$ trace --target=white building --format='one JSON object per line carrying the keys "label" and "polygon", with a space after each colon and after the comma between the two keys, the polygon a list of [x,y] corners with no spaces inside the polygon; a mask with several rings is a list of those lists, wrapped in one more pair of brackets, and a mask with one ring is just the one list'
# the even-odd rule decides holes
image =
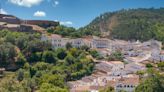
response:
{"label": "white building", "polygon": [[129,63],[138,62],[142,62],[146,60],[148,60],[152,57],[151,52],[147,51],[143,51],[143,52],[138,55],[139,56],[134,57],[130,57],[126,56],[124,59],[124,61]]}
{"label": "white building", "polygon": [[62,43],[62,37],[59,35],[54,34],[52,35],[51,36],[51,41],[54,48],[58,48],[62,47],[61,41]]}
{"label": "white building", "polygon": [[65,48],[66,44],[71,41],[69,40],[71,39],[66,38],[62,38],[62,36],[55,34],[51,34],[53,35],[48,36],[44,34],[43,34],[41,38],[42,41],[50,41],[53,47],[56,48]]}
{"label": "white building", "polygon": [[159,54],[160,53],[152,53],[151,56],[151,60],[154,62],[159,62],[161,58]]}
{"label": "white building", "polygon": [[123,90],[127,92],[134,92],[135,88],[139,85],[139,76],[135,75],[130,75],[127,77],[123,77],[119,79],[116,83],[114,87],[116,92],[121,92],[119,91]]}
{"label": "white building", "polygon": [[46,41],[50,40],[50,36],[49,38],[46,34],[42,34],[41,39],[42,41]]}
{"label": "white building", "polygon": [[111,49],[114,51],[120,50],[123,51],[128,51],[132,49],[133,49],[133,44],[130,42],[122,40],[112,40],[111,43]]}
{"label": "white building", "polygon": [[95,69],[98,71],[102,72],[109,75],[110,73],[111,75],[112,66],[110,65],[111,64],[106,61],[103,61],[101,62],[100,63],[95,65]]}
{"label": "white building", "polygon": [[160,61],[164,61],[164,51],[163,49],[160,53]]}
{"label": "white building", "polygon": [[109,46],[109,39],[96,37],[93,37],[92,48],[108,48]]}
{"label": "white building", "polygon": [[161,61],[164,61],[164,55],[161,55],[160,57]]}
{"label": "white building", "polygon": [[93,38],[91,37],[85,37],[87,38],[83,38],[84,45],[89,46],[87,47],[92,48],[92,46]]}
{"label": "white building", "polygon": [[143,43],[142,45],[145,47],[149,47],[154,49],[155,47],[157,50],[161,50],[162,46],[162,42],[155,40],[150,40],[148,41]]}
{"label": "white building", "polygon": [[78,48],[85,45],[85,44],[82,38],[78,38],[76,39],[71,39],[72,46]]}
{"label": "white building", "polygon": [[127,73],[123,71],[125,70],[123,70],[125,67],[123,62],[119,61],[109,61],[108,64],[111,65],[112,69],[110,73],[110,75],[114,76],[118,76],[125,75]]}
{"label": "white building", "polygon": [[151,60],[156,63],[162,61],[164,61],[164,51],[163,50],[161,51],[157,50],[153,50],[151,56]]}
{"label": "white building", "polygon": [[132,73],[136,73],[137,71],[146,70],[146,69],[145,65],[140,63],[134,62],[132,63],[126,64],[125,66],[125,70],[130,71]]}
{"label": "white building", "polygon": [[109,48],[109,39],[96,37],[95,36],[93,37],[79,38],[76,39],[62,38],[62,36],[55,34],[50,35],[52,36],[47,36],[46,34],[42,34],[42,36],[41,40],[44,41],[50,40],[51,41],[54,48],[61,48],[65,47],[66,43],[68,43],[68,42],[72,44],[72,46],[78,48],[85,45],[91,48]]}

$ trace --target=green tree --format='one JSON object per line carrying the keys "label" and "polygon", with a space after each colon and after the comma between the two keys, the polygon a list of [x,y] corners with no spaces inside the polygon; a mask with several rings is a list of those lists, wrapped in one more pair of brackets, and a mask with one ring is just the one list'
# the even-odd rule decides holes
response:
{"label": "green tree", "polygon": [[72,48],[72,44],[68,42],[66,45],[66,49],[68,50]]}
{"label": "green tree", "polygon": [[90,50],[89,53],[95,58],[99,57],[100,56],[98,52],[95,50]]}
{"label": "green tree", "polygon": [[86,45],[85,45],[81,47],[82,50],[89,51],[90,48]]}
{"label": "green tree", "polygon": [[160,62],[159,64],[158,62],[158,67],[160,70],[164,70],[164,62]]}
{"label": "green tree", "polygon": [[57,60],[55,57],[53,52],[51,51],[45,51],[43,52],[42,61],[44,61],[48,63],[52,63],[56,64]]}
{"label": "green tree", "polygon": [[20,82],[21,81],[23,81],[24,77],[24,72],[21,68],[18,72],[17,80]]}
{"label": "green tree", "polygon": [[31,67],[30,66],[30,70],[29,70],[31,78],[36,74],[37,70],[35,68]]}
{"label": "green tree", "polygon": [[148,71],[149,75],[149,77],[145,80],[141,81],[143,82],[141,83],[140,84],[137,88],[136,86],[135,92],[163,92],[164,88],[164,80],[163,82],[164,77],[157,72],[152,69],[149,69],[149,73]]}
{"label": "green tree", "polygon": [[75,63],[75,58],[70,54],[69,53],[65,59],[66,65],[70,65]]}
{"label": "green tree", "polygon": [[123,56],[121,52],[119,51],[117,51],[113,53],[108,57],[108,60],[113,61],[118,61],[116,60],[122,61],[123,60]]}
{"label": "green tree", "polygon": [[99,90],[99,92],[115,92],[113,87],[107,86],[109,87],[106,87],[102,89]]}
{"label": "green tree", "polygon": [[26,58],[24,57],[22,53],[18,53],[17,59],[16,62],[17,65],[22,67],[22,65],[23,67],[26,62]]}
{"label": "green tree", "polygon": [[48,83],[43,83],[40,88],[38,92],[68,92],[68,90],[66,89],[61,88]]}
{"label": "green tree", "polygon": [[64,79],[61,75],[56,75],[48,74],[44,74],[41,78],[41,83],[49,83],[55,86],[57,86],[61,88],[65,88],[65,84]]}
{"label": "green tree", "polygon": [[57,57],[62,60],[67,56],[67,54],[65,50],[61,48],[62,49],[58,49],[57,52]]}
{"label": "green tree", "polygon": [[149,63],[147,64],[146,65],[147,68],[152,68],[153,66],[153,65]]}

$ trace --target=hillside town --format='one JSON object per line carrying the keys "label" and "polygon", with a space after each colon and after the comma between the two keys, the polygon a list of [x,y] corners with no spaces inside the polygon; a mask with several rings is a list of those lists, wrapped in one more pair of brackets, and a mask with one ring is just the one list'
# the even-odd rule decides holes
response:
{"label": "hillside town", "polygon": [[163,0],[0,0],[0,92],[164,92],[164,4]]}
{"label": "hillside town", "polygon": [[[75,81],[71,81],[67,82],[67,84],[70,90],[70,92],[82,92],[86,91],[93,92],[99,92],[99,89],[106,87],[113,87],[116,92],[119,92],[123,90],[127,92],[133,92],[135,89],[140,83],[140,77],[137,73],[141,71],[145,71],[147,70],[147,66],[146,65],[150,63],[158,63],[162,61],[164,61],[164,50],[160,49],[162,48],[162,42],[153,39],[145,42],[142,42],[138,40],[136,41],[127,41],[115,39],[102,38],[97,36],[87,36],[80,38],[76,38],[62,37],[61,35],[55,34],[48,34],[45,30],[49,29],[49,28],[53,29],[60,24],[57,22],[52,21],[34,20],[22,20],[14,16],[10,15],[6,15],[0,14],[0,30],[5,29],[13,31],[22,32],[39,32],[41,35],[41,41],[50,42],[53,48],[55,49],[62,48],[66,48],[68,44],[72,46],[74,48],[80,48],[85,46],[89,48],[90,49],[97,51],[99,55],[104,58],[99,59],[91,57],[95,63],[95,67],[93,72],[90,76],[86,76],[79,80]],[[123,55],[123,59],[121,60],[108,60],[107,58],[111,55],[118,51]],[[5,70],[3,67],[2,69],[0,69],[1,73],[0,73],[2,77]],[[143,75],[146,76],[148,75]]]}
{"label": "hillside town", "polygon": [[103,59],[99,60],[94,59],[94,62],[96,62],[96,66],[93,74],[92,75],[83,77],[81,80],[68,82],[68,86],[70,87],[70,92],[82,92],[86,91],[93,92],[99,92],[99,89],[104,87],[106,86],[110,86],[114,88],[116,92],[121,92],[119,91],[123,90],[127,92],[133,92],[140,82],[140,77],[136,73],[139,71],[146,71],[147,69],[146,64],[150,63],[151,60],[153,64],[154,63],[157,63],[163,61],[164,61],[164,51],[160,48],[162,48],[162,43],[159,41],[155,40],[151,40],[144,42],[136,41],[132,42],[130,41],[116,40],[118,39],[111,40],[106,38],[102,38],[94,36],[87,37],[81,38],[77,38],[73,39],[69,38],[65,38],[60,35],[54,34],[51,35],[43,34],[42,35],[41,41],[47,41],[51,42],[52,46],[55,48],[65,48],[68,43],[69,43],[74,47],[79,48],[83,46],[86,46],[92,49],[97,50],[102,57],[106,57],[117,51],[120,51],[123,55],[123,61],[111,61]]}

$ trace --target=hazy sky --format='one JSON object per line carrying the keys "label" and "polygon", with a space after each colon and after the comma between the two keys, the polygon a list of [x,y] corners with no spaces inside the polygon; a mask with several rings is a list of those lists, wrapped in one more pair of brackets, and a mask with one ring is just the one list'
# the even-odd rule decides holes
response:
{"label": "hazy sky", "polygon": [[19,17],[23,19],[31,19],[52,20],[56,20],[60,21],[64,25],[76,27],[76,28],[84,26],[91,22],[94,18],[105,12],[109,12],[119,10],[125,8],[123,9],[136,8],[147,8],[156,7],[154,8],[164,7],[164,0],[0,0],[2,8],[0,11],[3,13],[11,14]]}

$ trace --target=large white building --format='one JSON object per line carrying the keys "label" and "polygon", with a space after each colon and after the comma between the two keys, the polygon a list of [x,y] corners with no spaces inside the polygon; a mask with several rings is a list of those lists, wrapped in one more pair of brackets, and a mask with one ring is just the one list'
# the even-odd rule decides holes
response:
{"label": "large white building", "polygon": [[63,38],[59,35],[51,35],[51,39],[52,45],[54,48],[65,48],[67,43],[71,41],[70,40],[69,38]]}
{"label": "large white building", "polygon": [[78,48],[84,46],[85,44],[82,38],[78,38],[76,39],[71,39],[72,46]]}
{"label": "large white building", "polygon": [[41,38],[42,41],[50,41],[53,47],[56,48],[65,48],[66,44],[71,41],[70,40],[69,38],[62,38],[62,36],[54,34],[53,34],[49,36],[48,36],[44,34],[43,34]]}
{"label": "large white building", "polygon": [[109,48],[109,39],[105,38],[93,37],[92,46],[94,48]]}
{"label": "large white building", "polygon": [[74,39],[64,38],[62,36],[55,34],[51,34],[53,35],[48,36],[44,34],[43,33],[41,40],[45,41],[50,40],[52,44],[53,47],[56,48],[64,48],[68,42],[72,44],[72,46],[77,48],[81,47],[85,45],[91,48],[108,48],[109,46],[109,39],[96,37],[86,38],[78,38]]}
{"label": "large white building", "polygon": [[119,91],[123,90],[127,92],[134,92],[135,88],[139,85],[139,76],[135,75],[128,75],[127,77],[123,77],[118,80],[115,84],[114,87],[116,92],[121,92]]}

